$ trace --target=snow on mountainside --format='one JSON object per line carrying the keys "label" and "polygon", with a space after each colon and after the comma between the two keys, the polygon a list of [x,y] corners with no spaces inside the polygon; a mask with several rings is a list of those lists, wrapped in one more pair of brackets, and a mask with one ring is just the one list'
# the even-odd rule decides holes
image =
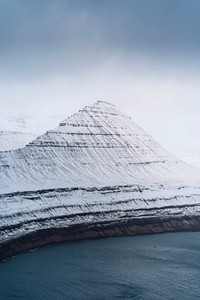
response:
{"label": "snow on mountainside", "polygon": [[0,151],[13,150],[24,147],[26,145],[35,138],[35,135],[30,133],[21,132],[13,131],[1,131],[0,129]]}
{"label": "snow on mountainside", "polygon": [[194,174],[196,170],[188,166],[167,152],[142,129],[134,123],[130,117],[125,116],[120,112],[111,104],[99,101],[94,105],[83,109],[61,122],[59,126],[53,130],[48,131],[43,135],[34,140],[22,149],[13,152],[1,153],[0,158],[0,173],[1,177],[0,190],[4,192],[12,192],[24,190],[78,186],[86,187],[91,186],[98,186],[137,183],[160,181],[165,182],[165,180],[169,181],[190,179],[194,180]]}
{"label": "snow on mountainside", "polygon": [[190,148],[192,149],[187,149],[183,151],[177,151],[178,156],[186,162],[190,164],[199,168],[200,168],[200,147],[198,146],[199,147]]}
{"label": "snow on mountainside", "polygon": [[93,105],[86,107],[66,119],[56,128],[47,132],[34,140],[22,149],[0,153],[0,258],[4,258],[21,251],[45,244],[66,240],[141,233],[146,232],[157,232],[199,228],[200,202],[200,171],[184,163],[166,151],[150,136],[127,116],[117,110],[113,104],[99,101]]}
{"label": "snow on mountainside", "polygon": [[6,117],[0,119],[0,151],[15,150],[23,147],[36,138],[36,135],[31,132],[27,127],[27,123],[24,117]]}

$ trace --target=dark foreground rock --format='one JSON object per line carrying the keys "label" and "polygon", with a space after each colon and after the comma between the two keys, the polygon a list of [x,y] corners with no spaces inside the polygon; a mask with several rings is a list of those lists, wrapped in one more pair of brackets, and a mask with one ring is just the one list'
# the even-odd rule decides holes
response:
{"label": "dark foreground rock", "polygon": [[42,229],[32,233],[4,243],[0,245],[0,260],[4,260],[21,253],[40,247],[51,244],[73,241],[111,237],[128,236],[147,234],[184,231],[200,231],[200,216],[187,216],[183,217],[169,217],[164,219],[152,218],[136,219],[138,218],[130,219],[125,222],[123,221],[116,224],[113,222],[97,224],[79,224],[71,226],[67,228],[60,228]]}

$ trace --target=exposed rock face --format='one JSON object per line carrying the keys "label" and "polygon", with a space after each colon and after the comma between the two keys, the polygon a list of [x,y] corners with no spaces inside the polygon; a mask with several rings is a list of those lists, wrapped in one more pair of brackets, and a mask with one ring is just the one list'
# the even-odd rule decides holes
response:
{"label": "exposed rock face", "polygon": [[57,129],[46,132],[21,150],[0,152],[0,258],[2,259],[21,251],[49,243],[67,240],[157,232],[181,230],[198,230],[200,226],[199,218],[200,214],[200,171],[184,163],[166,151],[128,117],[117,111],[113,105],[99,100],[94,106],[86,107],[62,122]]}
{"label": "exposed rock face", "polygon": [[0,130],[0,151],[14,150],[17,149],[24,147],[26,145],[34,139],[35,139],[35,135],[30,133],[13,131],[8,131]]}

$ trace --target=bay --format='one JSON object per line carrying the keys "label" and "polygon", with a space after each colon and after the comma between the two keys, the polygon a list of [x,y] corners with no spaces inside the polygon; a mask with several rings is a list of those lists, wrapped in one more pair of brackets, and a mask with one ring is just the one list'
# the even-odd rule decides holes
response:
{"label": "bay", "polygon": [[11,299],[38,300],[49,299],[85,299],[90,300],[99,299],[142,299],[146,300],[175,299],[185,300],[200,299],[200,232],[188,232],[186,233],[172,233],[116,238],[111,238],[70,243],[65,243],[46,247],[20,255],[0,264],[0,299],[4,300]]}

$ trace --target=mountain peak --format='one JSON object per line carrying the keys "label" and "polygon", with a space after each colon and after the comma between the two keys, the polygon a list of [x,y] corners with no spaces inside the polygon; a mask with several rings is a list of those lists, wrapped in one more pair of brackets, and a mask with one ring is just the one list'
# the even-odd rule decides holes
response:
{"label": "mountain peak", "polygon": [[73,123],[75,127],[75,123],[76,123],[80,124],[76,126],[81,126],[81,124],[84,126],[83,123],[88,123],[89,128],[91,124],[92,128],[94,124],[94,123],[99,121],[96,120],[103,116],[106,118],[113,116],[116,116],[130,119],[131,118],[127,116],[117,109],[114,104],[105,101],[99,100],[93,104],[89,106],[86,106],[78,111],[78,112],[68,117],[59,124],[59,126],[65,126]]}
{"label": "mountain peak", "polygon": [[110,107],[109,106],[115,107],[116,106],[112,103],[105,101],[101,100],[97,100],[97,101],[94,105],[103,106],[107,107],[106,106]]}
{"label": "mountain peak", "polygon": [[[113,104],[102,101],[98,101],[91,106],[87,106],[65,119],[58,127],[48,131],[34,140],[25,147],[19,151],[8,154],[2,153],[0,160],[0,172],[2,176],[0,184],[0,188],[5,191],[13,191],[20,186],[21,191],[29,186],[39,189],[45,187],[82,186],[111,185],[135,183],[156,181],[162,182],[167,180],[172,181],[176,178],[182,182],[182,178],[190,176],[190,172],[187,167],[182,169],[182,163],[166,151],[149,135],[141,128],[129,117],[117,110]],[[16,169],[15,177],[12,172]],[[181,166],[177,171],[177,166]],[[27,172],[22,172],[25,168]]]}
{"label": "mountain peak", "polygon": [[117,110],[114,104],[106,101],[99,100],[98,99],[95,103],[80,110],[78,111],[82,111],[86,109],[87,110],[91,110],[96,109],[104,111]]}
{"label": "mountain peak", "polygon": [[200,226],[198,221],[200,217],[199,209],[200,205],[200,172],[178,160],[166,151],[149,135],[129,118],[120,112],[110,103],[98,101],[91,106],[87,106],[64,121],[56,128],[47,132],[21,149],[0,153],[0,210],[1,214],[0,223],[0,259],[4,259],[27,249],[34,248],[52,242],[109,236],[170,231],[185,229],[197,230]]}

